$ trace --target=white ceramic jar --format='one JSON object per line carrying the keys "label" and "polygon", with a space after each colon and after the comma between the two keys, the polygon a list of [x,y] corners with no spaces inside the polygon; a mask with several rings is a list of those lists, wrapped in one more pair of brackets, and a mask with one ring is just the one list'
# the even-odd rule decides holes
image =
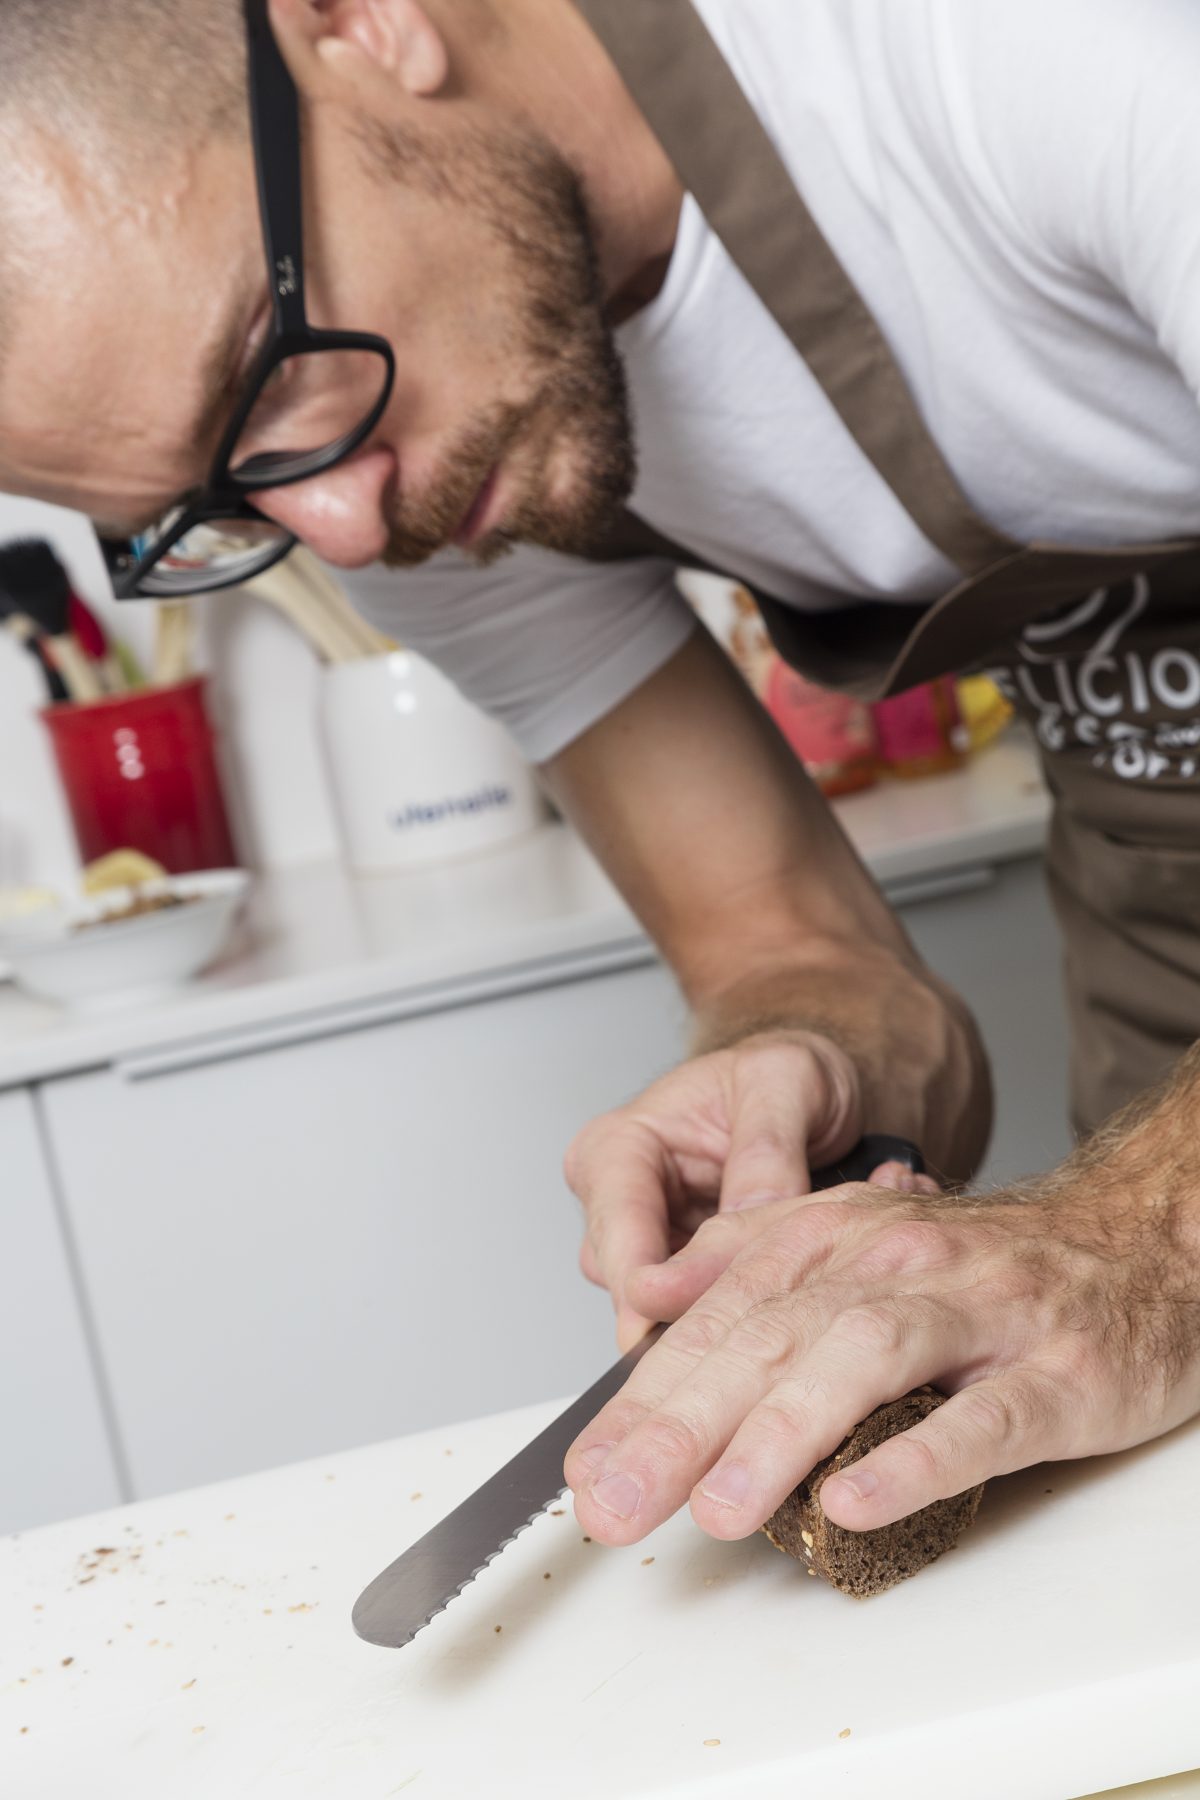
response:
{"label": "white ceramic jar", "polygon": [[349,865],[358,874],[434,863],[483,850],[532,831],[546,815],[535,778],[505,730],[466,700],[432,664],[404,649],[383,656],[331,665],[322,670],[322,727],[334,801]]}

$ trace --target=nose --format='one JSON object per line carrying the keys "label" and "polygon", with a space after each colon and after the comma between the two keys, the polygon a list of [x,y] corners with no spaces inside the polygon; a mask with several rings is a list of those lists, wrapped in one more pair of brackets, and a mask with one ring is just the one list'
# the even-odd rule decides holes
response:
{"label": "nose", "polygon": [[381,558],[390,537],[386,506],[396,473],[395,453],[383,445],[364,449],[326,473],[295,485],[256,492],[250,497],[261,512],[295,535],[324,560],[337,567],[352,569],[365,566]]}

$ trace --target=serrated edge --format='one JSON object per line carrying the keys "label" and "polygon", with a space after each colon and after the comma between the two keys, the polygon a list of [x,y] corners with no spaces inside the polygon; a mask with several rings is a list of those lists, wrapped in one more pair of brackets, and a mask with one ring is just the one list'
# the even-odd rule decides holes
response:
{"label": "serrated edge", "polygon": [[483,1571],[555,1504],[571,1492],[565,1485],[554,1493],[532,1514],[509,1535],[500,1541],[495,1550],[486,1557],[483,1563],[474,1568],[438,1605],[431,1609],[402,1642],[395,1647],[402,1648],[413,1642],[421,1630],[425,1628],[472,1584]]}

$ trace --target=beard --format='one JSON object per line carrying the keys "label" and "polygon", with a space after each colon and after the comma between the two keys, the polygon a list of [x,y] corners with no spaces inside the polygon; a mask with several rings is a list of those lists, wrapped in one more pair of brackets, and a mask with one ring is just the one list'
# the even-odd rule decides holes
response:
{"label": "beard", "polygon": [[[490,475],[502,462],[513,493],[502,523],[466,552],[478,564],[487,565],[522,542],[568,555],[585,556],[601,546],[634,488],[636,459],[626,374],[609,325],[591,224],[580,183],[560,154],[538,137],[469,137],[428,175],[449,204],[467,208],[483,223],[504,273],[506,323],[495,348],[499,364],[518,369],[530,397],[519,403],[497,402],[466,421],[433,478],[418,494],[398,496],[391,511],[385,565],[395,568],[415,567],[450,544]],[[403,138],[382,146],[400,179],[420,179],[426,160]]]}

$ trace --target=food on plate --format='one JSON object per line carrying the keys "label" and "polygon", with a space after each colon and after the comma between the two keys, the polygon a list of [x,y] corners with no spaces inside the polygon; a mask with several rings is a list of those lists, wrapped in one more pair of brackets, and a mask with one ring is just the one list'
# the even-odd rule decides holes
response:
{"label": "food on plate", "polygon": [[80,921],[72,928],[77,932],[89,931],[98,927],[133,919],[157,912],[175,909],[195,903],[199,896],[193,895],[188,896],[167,892],[151,894],[143,894],[136,892],[128,903],[111,909],[94,917]]}
{"label": "food on plate", "polygon": [[864,1532],[845,1531],[826,1517],[820,1505],[820,1490],[826,1478],[853,1463],[891,1437],[905,1431],[945,1403],[945,1396],[924,1386],[872,1413],[800,1484],[762,1528],[774,1546],[807,1565],[809,1573],[818,1575],[843,1592],[859,1598],[881,1593],[918,1572],[953,1546],[975,1517],[984,1489],[982,1484],[952,1498],[938,1502],[889,1526]]}
{"label": "food on plate", "polygon": [[136,850],[127,848],[112,852],[88,865],[82,872],[81,883],[84,894],[93,897],[118,888],[135,887],[165,878],[168,872],[156,861]]}

